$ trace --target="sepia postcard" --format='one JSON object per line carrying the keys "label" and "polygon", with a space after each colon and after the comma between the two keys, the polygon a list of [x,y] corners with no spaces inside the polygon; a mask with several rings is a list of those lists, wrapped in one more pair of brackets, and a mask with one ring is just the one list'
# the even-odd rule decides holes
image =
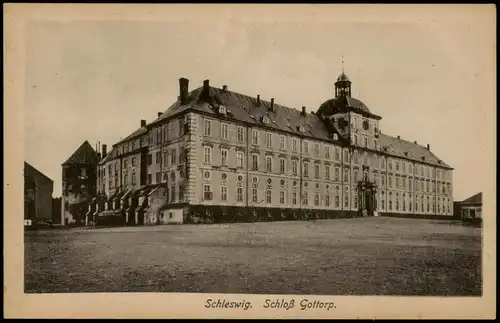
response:
{"label": "sepia postcard", "polygon": [[4,316],[10,318],[254,318],[335,319],[496,318],[496,13],[494,5],[427,5],[146,4],[4,4],[4,138]]}

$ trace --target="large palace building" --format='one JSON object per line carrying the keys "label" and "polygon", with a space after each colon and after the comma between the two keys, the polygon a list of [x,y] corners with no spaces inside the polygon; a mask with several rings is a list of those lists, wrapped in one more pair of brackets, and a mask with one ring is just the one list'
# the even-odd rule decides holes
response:
{"label": "large palace building", "polygon": [[189,91],[189,81],[183,77],[179,81],[179,98],[163,113],[159,113],[157,119],[148,124],[142,119],[139,128],[112,147],[109,153],[104,153],[97,167],[97,195],[89,206],[87,221],[144,224],[209,222],[231,222],[383,215],[405,215],[418,217],[441,216],[452,216],[452,168],[431,152],[429,145],[425,146],[382,133],[380,125],[381,117],[371,112],[365,104],[351,96],[351,81],[342,71],[335,84],[334,96],[323,103],[315,112],[307,113],[305,107],[299,110],[277,104],[274,99],[264,100],[258,95],[250,96],[231,91],[225,86],[216,89],[206,80],[201,87]]}

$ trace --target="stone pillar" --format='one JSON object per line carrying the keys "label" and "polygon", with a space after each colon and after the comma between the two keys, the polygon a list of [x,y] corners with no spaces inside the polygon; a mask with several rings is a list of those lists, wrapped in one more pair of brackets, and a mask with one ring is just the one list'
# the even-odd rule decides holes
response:
{"label": "stone pillar", "polygon": [[61,225],[65,226],[65,220],[64,222],[65,216],[65,205],[66,201],[65,196],[62,196],[61,199]]}

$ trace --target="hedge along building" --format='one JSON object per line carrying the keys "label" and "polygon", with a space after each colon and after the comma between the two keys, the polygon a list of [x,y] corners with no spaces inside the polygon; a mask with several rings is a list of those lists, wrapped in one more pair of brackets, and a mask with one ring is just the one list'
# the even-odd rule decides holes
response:
{"label": "hedge along building", "polygon": [[[205,80],[202,87],[189,91],[187,78],[179,79],[179,99],[150,124],[141,123],[140,129],[113,146],[114,155],[100,165],[100,176],[114,163],[121,172],[118,181],[109,179],[121,194],[129,194],[129,206],[137,209],[128,218],[128,223],[180,223],[202,218],[217,222],[244,221],[260,219],[291,219],[305,216],[322,217],[339,217],[356,215],[401,214],[420,216],[452,215],[452,168],[437,157],[425,146],[380,133],[380,117],[372,113],[363,102],[351,97],[351,81],[342,71],[335,85],[335,96],[322,104],[316,113],[306,113],[306,109],[296,110],[275,103],[273,98],[268,101],[230,91],[226,86],[214,88]],[[131,161],[125,166],[124,159],[127,154],[136,154],[135,167]],[[104,186],[99,190],[112,199],[114,194]]]}

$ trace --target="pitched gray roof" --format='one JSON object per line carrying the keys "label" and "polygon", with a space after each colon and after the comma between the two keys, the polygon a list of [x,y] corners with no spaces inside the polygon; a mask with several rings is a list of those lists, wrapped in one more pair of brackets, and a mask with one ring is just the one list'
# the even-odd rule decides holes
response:
{"label": "pitched gray roof", "polygon": [[[417,161],[431,164],[448,168],[452,168],[447,164],[441,160],[429,150],[427,148],[413,142],[408,141],[383,134],[379,135],[380,146],[379,150],[391,155],[394,156],[411,159]],[[387,151],[383,149],[387,146]]]}
{"label": "pitched gray roof", "polygon": [[96,152],[89,143],[88,141],[85,141],[70,157],[69,159],[65,161],[62,165],[96,165],[98,161],[98,157]]}
{"label": "pitched gray roof", "polygon": [[462,201],[461,203],[482,203],[482,192],[480,192]]}
{"label": "pitched gray roof", "polygon": [[[147,126],[151,126],[173,117],[191,109],[220,118],[217,108],[222,104],[226,107],[229,117],[248,124],[253,124],[302,136],[308,136],[323,140],[333,141],[332,134],[338,131],[328,122],[322,119],[321,115],[327,115],[338,109],[351,109],[377,118],[381,118],[371,113],[367,106],[361,101],[351,97],[330,99],[324,102],[319,108],[317,113],[308,113],[304,115],[298,110],[274,103],[274,110],[270,111],[271,102],[231,91],[213,87],[209,87],[208,93],[203,91],[203,86],[190,91],[187,100],[182,104],[178,99],[160,116]],[[389,136],[385,134],[379,134],[380,146],[379,151],[386,154],[447,168],[452,168],[425,147],[412,142]],[[140,128],[126,138],[120,141],[120,143],[146,131]],[[264,115],[271,121],[264,125],[261,120]],[[305,131],[300,133],[299,126],[303,126]]]}
{"label": "pitched gray roof", "polygon": [[[262,99],[258,101],[257,98],[226,90],[210,87],[209,96],[204,95],[201,88],[197,88],[190,93],[190,99],[185,104],[175,103],[163,114],[157,119],[150,124],[154,124],[178,114],[188,109],[193,109],[205,113],[219,116],[216,108],[220,105],[224,105],[232,118],[249,124],[253,124],[304,136],[308,136],[324,140],[332,140],[332,137],[325,124],[317,115],[310,113],[301,114],[301,111],[278,104],[273,104],[273,111],[270,110],[271,102]],[[265,116],[269,119],[269,123],[264,125],[261,118]],[[304,126],[304,132],[299,131],[299,126]]]}

